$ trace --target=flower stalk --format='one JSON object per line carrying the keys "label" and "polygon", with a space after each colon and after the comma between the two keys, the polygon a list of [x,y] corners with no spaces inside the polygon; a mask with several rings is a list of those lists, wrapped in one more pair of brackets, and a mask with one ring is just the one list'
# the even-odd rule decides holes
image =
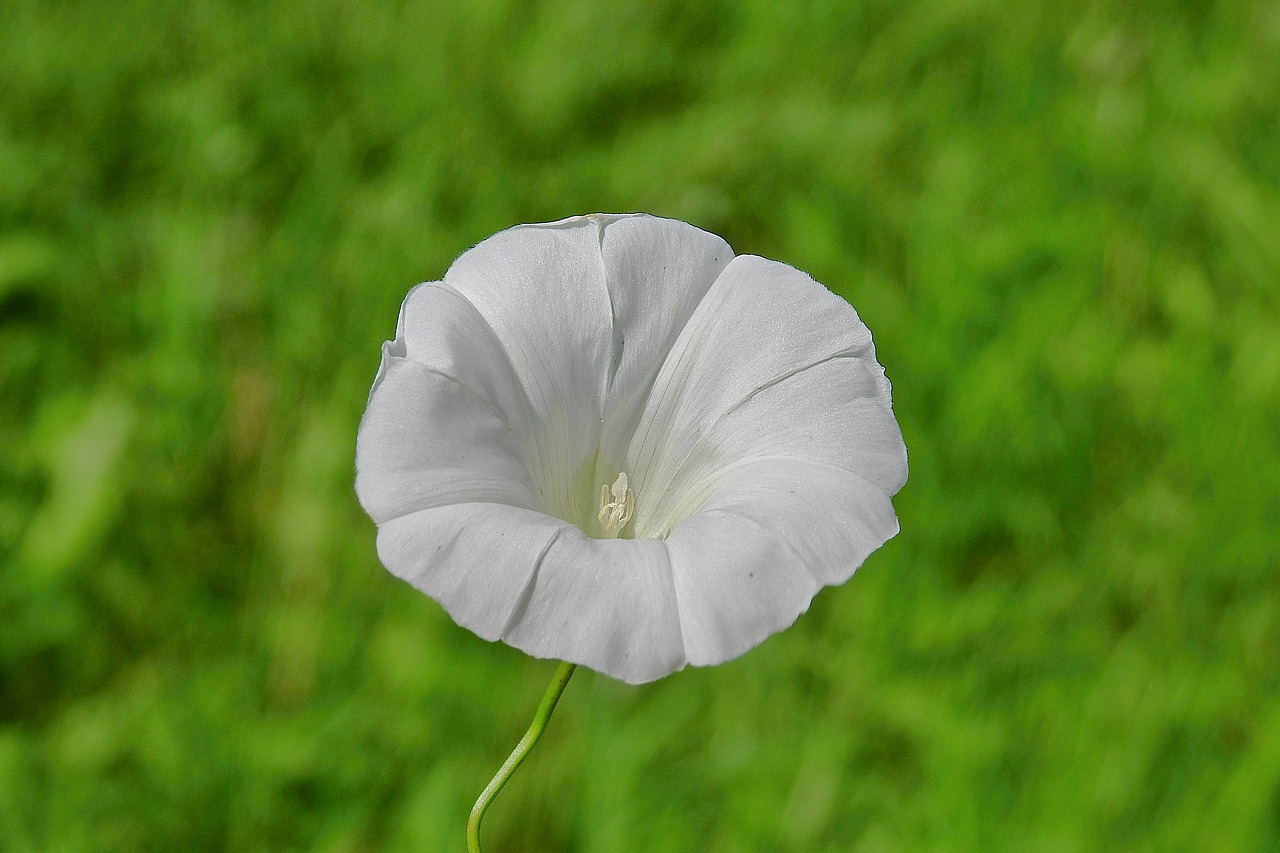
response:
{"label": "flower stalk", "polygon": [[480,828],[482,819],[490,804],[540,739],[559,700],[576,668],[575,664],[561,662],[557,669],[528,730],[498,771],[480,795],[472,809],[467,823],[467,853],[481,853],[480,840]]}

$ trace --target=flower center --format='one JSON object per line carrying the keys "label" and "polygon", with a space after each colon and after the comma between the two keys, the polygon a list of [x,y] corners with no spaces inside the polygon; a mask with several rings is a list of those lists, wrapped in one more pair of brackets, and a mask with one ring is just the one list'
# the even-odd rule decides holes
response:
{"label": "flower center", "polygon": [[620,473],[612,486],[601,485],[598,517],[605,538],[616,538],[633,516],[635,504],[634,492],[628,487],[628,478],[626,473]]}

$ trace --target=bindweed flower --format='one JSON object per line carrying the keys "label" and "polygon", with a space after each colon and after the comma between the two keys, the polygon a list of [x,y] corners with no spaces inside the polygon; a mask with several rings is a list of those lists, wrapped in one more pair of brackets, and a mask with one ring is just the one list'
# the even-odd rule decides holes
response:
{"label": "bindweed flower", "polygon": [[890,385],[875,357],[870,333],[851,307],[805,274],[778,262],[734,253],[722,239],[682,222],[642,215],[593,215],[507,229],[462,254],[439,282],[420,284],[404,300],[394,341],[387,342],[358,435],[355,490],[377,527],[377,553],[390,571],[438,601],[456,622],[488,640],[501,640],[532,655],[580,664],[631,683],[651,681],[688,665],[713,665],[742,654],[798,618],[821,587],[841,583],[899,528],[891,501],[907,476],[906,450],[891,408]]}

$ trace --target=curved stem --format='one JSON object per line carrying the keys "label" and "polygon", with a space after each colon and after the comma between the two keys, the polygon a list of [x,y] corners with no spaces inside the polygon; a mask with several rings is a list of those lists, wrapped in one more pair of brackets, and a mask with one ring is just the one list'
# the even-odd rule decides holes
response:
{"label": "curved stem", "polygon": [[503,787],[540,738],[559,699],[576,668],[575,664],[562,662],[557,669],[529,728],[516,747],[478,798],[470,813],[467,826],[467,853],[481,853],[479,838],[481,821],[492,800]]}

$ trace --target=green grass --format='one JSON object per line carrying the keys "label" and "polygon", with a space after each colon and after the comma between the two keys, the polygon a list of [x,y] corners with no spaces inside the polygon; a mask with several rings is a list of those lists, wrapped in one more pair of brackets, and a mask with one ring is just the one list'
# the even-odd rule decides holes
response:
{"label": "green grass", "polygon": [[485,826],[490,851],[1260,851],[1280,848],[1280,6],[1267,2],[1125,4],[633,2],[372,3],[5,2],[0,8],[0,849],[8,851],[461,850],[466,809],[523,730],[554,667],[475,638],[380,567],[352,489],[354,432],[402,295],[476,241],[508,225],[592,211],[642,210],[692,221],[746,251],[789,261],[849,298],[874,331],[912,458],[911,479],[897,501],[903,530],[845,586],[823,592],[796,626],[737,661],[632,689],[583,670],[570,686],[543,743],[496,803]]}

